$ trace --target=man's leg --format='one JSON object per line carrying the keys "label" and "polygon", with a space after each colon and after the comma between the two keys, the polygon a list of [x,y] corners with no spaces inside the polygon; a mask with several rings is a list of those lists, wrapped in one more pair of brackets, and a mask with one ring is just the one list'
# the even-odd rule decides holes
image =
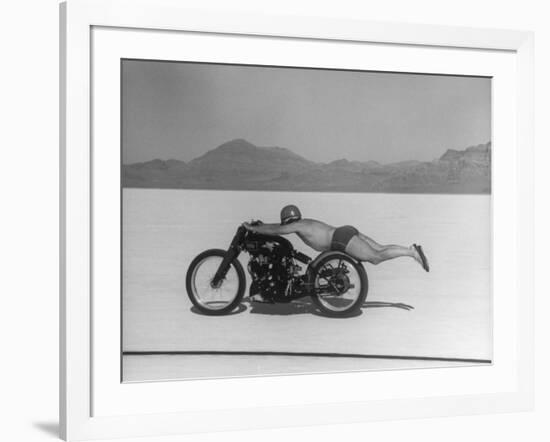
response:
{"label": "man's leg", "polygon": [[382,245],[367,236],[360,233],[351,239],[346,248],[346,253],[361,261],[365,261],[376,264],[392,259],[400,257],[410,257],[414,259],[422,265],[420,258],[413,246],[408,247],[397,245]]}
{"label": "man's leg", "polygon": [[367,242],[372,248],[376,250],[380,250],[386,247],[385,245],[382,245],[378,243],[373,239],[359,232],[358,235],[362,240]]}

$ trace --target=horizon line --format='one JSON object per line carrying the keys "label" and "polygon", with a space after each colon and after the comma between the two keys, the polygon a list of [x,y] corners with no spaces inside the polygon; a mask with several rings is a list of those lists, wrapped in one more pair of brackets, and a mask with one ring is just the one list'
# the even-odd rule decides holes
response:
{"label": "horizon line", "polygon": [[129,166],[135,164],[146,163],[158,160],[166,162],[169,161],[178,161],[187,164],[217,149],[226,144],[236,141],[243,141],[259,149],[284,149],[308,161],[322,165],[326,165],[343,160],[350,162],[368,163],[373,162],[383,166],[406,162],[411,162],[415,161],[420,162],[431,162],[439,158],[449,151],[455,151],[459,152],[467,150],[468,148],[475,147],[482,145],[492,144],[492,138],[484,143],[473,144],[462,149],[447,148],[440,157],[437,157],[431,160],[421,160],[407,159],[385,163],[374,160],[352,160],[345,158],[340,158],[327,162],[317,161],[311,160],[303,156],[288,148],[279,146],[260,146],[253,143],[244,138],[234,138],[215,147],[192,159],[187,161],[176,158],[163,159],[158,157],[155,157],[145,161],[136,161],[129,163],[120,162],[122,166]]}

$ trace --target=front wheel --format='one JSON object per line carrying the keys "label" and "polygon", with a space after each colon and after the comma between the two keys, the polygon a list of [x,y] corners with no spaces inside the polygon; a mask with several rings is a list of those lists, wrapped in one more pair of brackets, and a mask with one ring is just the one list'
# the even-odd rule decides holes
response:
{"label": "front wheel", "polygon": [[246,281],[244,271],[240,262],[236,259],[232,261],[225,277],[218,285],[213,286],[212,281],[227,252],[220,249],[210,249],[198,255],[191,263],[187,272],[186,281],[186,287],[189,298],[195,307],[201,312],[208,315],[222,315],[232,312],[240,303],[244,294]]}
{"label": "front wheel", "polygon": [[317,262],[312,273],[314,288],[312,299],[323,314],[333,317],[345,317],[350,316],[358,312],[365,300],[368,292],[368,279],[364,266],[345,253],[337,252],[329,252]]}

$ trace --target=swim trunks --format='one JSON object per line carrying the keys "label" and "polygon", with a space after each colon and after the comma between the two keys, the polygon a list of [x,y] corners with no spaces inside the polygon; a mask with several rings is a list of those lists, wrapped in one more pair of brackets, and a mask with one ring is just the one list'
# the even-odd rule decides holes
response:
{"label": "swim trunks", "polygon": [[355,227],[349,225],[336,228],[333,234],[331,245],[331,250],[336,251],[340,251],[344,252],[349,242],[353,237],[359,233]]}

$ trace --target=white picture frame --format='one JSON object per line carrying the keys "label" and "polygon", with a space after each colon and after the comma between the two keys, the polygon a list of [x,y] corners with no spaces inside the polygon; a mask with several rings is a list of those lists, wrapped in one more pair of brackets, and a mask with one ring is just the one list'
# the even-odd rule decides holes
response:
{"label": "white picture frame", "polygon": [[[185,9],[178,0],[70,0],[60,5],[61,31],[61,61],[60,198],[61,204],[60,349],[60,425],[62,438],[68,440],[161,435],[196,432],[355,422],[374,420],[529,410],[533,405],[533,150],[533,34],[526,32],[445,27],[306,17],[235,14],[222,11],[216,13]],[[182,382],[146,387],[157,402],[166,398],[164,406],[144,411],[127,404],[129,396],[112,409],[97,407],[111,398],[95,361],[101,355],[93,325],[110,314],[98,308],[92,269],[93,236],[101,235],[101,231],[93,228],[92,200],[96,184],[93,180],[92,119],[93,90],[92,81],[93,29],[98,27],[137,30],[182,31],[199,35],[284,38],[293,41],[322,41],[334,44],[377,44],[382,48],[397,45],[423,49],[502,51],[514,57],[513,88],[516,94],[507,101],[516,105],[510,112],[514,116],[515,138],[506,144],[506,161],[495,161],[493,172],[497,177],[512,174],[506,182],[506,196],[500,199],[513,216],[507,220],[500,219],[495,209],[493,227],[502,225],[512,237],[506,247],[509,254],[508,270],[515,275],[510,285],[502,284],[505,298],[511,301],[506,315],[499,308],[495,312],[495,324],[514,316],[507,339],[510,345],[485,375],[491,376],[501,368],[505,372],[502,383],[489,386],[465,393],[422,394],[422,380],[415,382],[420,388],[403,397],[372,398],[368,392],[358,392],[353,396],[329,395],[323,400],[312,396],[260,403],[231,401],[230,393],[243,390],[291,391],[300,384],[312,389],[330,375],[244,380],[186,381],[186,405],[179,408],[169,396]],[[212,389],[223,386],[226,396],[217,407],[199,407],[200,382],[211,382]],[[101,368],[119,373],[120,366],[103,364]],[[505,245],[495,236],[494,251],[501,251]],[[422,379],[422,369],[402,375]],[[493,281],[505,280],[505,271],[495,272]],[[454,369],[454,373],[468,373],[469,367]],[[432,370],[431,375],[436,385],[438,375]],[[94,396],[99,390],[103,396],[101,400]],[[214,423],[210,417],[214,411],[217,415]],[[346,382],[345,373],[337,379]]]}

